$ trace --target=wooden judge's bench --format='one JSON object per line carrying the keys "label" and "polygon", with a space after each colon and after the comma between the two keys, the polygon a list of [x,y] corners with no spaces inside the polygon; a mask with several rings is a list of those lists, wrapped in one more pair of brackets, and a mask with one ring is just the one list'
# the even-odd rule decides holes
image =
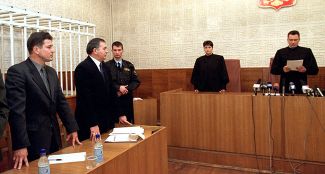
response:
{"label": "wooden judge's bench", "polygon": [[298,96],[264,96],[260,94],[254,97],[251,93],[195,93],[191,91],[183,91],[179,89],[160,93],[160,113],[161,125],[167,127],[168,137],[168,156],[170,160],[176,160],[189,161],[204,165],[219,166],[225,167],[230,166],[257,172],[267,171],[286,172],[292,173],[297,172],[318,174],[325,173],[325,98]]}

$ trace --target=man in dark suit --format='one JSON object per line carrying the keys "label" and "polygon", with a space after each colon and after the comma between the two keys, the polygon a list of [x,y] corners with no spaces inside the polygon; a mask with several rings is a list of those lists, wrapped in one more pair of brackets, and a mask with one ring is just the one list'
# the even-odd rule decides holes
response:
{"label": "man in dark suit", "polygon": [[203,46],[205,53],[205,55],[198,58],[196,60],[193,70],[192,75],[191,82],[193,85],[196,92],[200,91],[219,92],[225,92],[226,88],[226,86],[229,81],[227,70],[224,59],[224,57],[220,55],[213,54],[213,42],[208,40],[203,42]]}
{"label": "man in dark suit", "polygon": [[[5,90],[3,81],[1,71],[0,69],[0,138],[1,138],[4,132],[7,122],[9,110],[6,101]],[[2,154],[0,151],[0,162],[2,159]]]}
{"label": "man in dark suit", "polygon": [[[7,122],[9,110],[7,104],[6,100],[6,96],[4,95],[6,95],[3,81],[1,71],[0,69],[0,139],[2,136]],[[0,154],[1,156],[1,152]]]}
{"label": "man in dark suit", "polygon": [[[112,86],[112,80],[109,68],[103,62],[105,59],[108,51],[105,40],[98,38],[93,38],[87,45],[87,50],[88,57],[76,67],[74,76],[77,93],[76,100],[76,107],[75,116],[79,126],[80,126],[79,135],[80,140],[84,140],[89,138],[94,141],[95,135],[104,132],[106,132],[110,129],[114,128],[114,124],[117,120],[116,115],[120,115],[119,104],[116,93]],[[125,116],[119,118],[121,123],[127,124],[128,122]]]}
{"label": "man in dark suit", "polygon": [[109,67],[110,68],[113,81],[113,86],[117,94],[118,94],[119,100],[121,104],[121,108],[122,114],[127,116],[127,120],[133,123],[134,123],[133,99],[133,92],[140,84],[140,82],[136,73],[134,65],[130,62],[124,59],[122,59],[123,51],[123,45],[120,41],[116,41],[112,43],[112,47],[113,59],[112,59],[106,63]]}
{"label": "man in dark suit", "polygon": [[47,32],[35,32],[30,35],[27,42],[27,46],[30,56],[24,61],[9,68],[7,72],[6,85],[8,105],[10,110],[9,119],[9,123],[11,127],[12,142],[14,167],[20,169],[24,162],[28,167],[28,162],[39,158],[40,149],[45,148],[50,153],[57,151],[61,146],[60,131],[56,113],[58,113],[68,133],[67,140],[72,140],[72,146],[76,143],[80,144],[77,133],[78,127],[70,108],[62,92],[56,71],[52,68],[44,64],[53,60],[53,56],[54,50],[52,40],[52,36]]}

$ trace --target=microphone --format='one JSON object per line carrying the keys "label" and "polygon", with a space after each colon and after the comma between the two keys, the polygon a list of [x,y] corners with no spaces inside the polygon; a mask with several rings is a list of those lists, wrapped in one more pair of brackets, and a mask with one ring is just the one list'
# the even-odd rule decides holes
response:
{"label": "microphone", "polygon": [[285,96],[285,83],[286,79],[283,77],[281,81],[282,87],[282,96]]}
{"label": "microphone", "polygon": [[310,96],[310,92],[313,90],[310,88],[309,89],[309,84],[308,86],[304,80],[300,80],[301,86],[302,86],[302,90],[303,94],[307,94],[307,96]]}
{"label": "microphone", "polygon": [[316,89],[318,93],[321,97],[325,97],[324,96],[321,90],[319,90],[321,89],[317,87]]}
{"label": "microphone", "polygon": [[267,82],[266,85],[268,91],[268,95],[271,95],[271,91],[273,87],[271,82]]}
{"label": "microphone", "polygon": [[302,91],[304,94],[308,94],[312,89],[308,87],[310,86],[307,85],[303,85],[302,87]]}
{"label": "microphone", "polygon": [[289,92],[290,90],[293,96],[294,96],[296,88],[293,82],[290,82],[289,85]]}
{"label": "microphone", "polygon": [[261,79],[258,79],[256,83],[254,85],[253,83],[253,87],[254,95],[257,95],[257,92],[260,91],[261,81]]}
{"label": "microphone", "polygon": [[274,83],[273,86],[274,96],[276,96],[276,94],[279,90],[279,84],[278,83]]}
{"label": "microphone", "polygon": [[260,87],[262,91],[263,95],[265,95],[267,89],[267,85],[264,81],[262,84],[261,82],[261,87]]}

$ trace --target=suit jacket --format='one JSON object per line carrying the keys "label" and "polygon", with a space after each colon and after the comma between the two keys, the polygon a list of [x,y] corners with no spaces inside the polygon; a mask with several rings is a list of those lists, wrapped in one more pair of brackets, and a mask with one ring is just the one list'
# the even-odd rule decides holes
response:
{"label": "suit jacket", "polygon": [[50,148],[54,143],[59,147],[61,147],[60,131],[56,113],[58,114],[64,125],[68,133],[70,133],[78,130],[78,126],[74,118],[70,108],[64,96],[55,70],[49,66],[45,66],[46,73],[47,73],[50,91],[49,95],[39,73],[32,61],[28,57],[28,59],[18,64],[12,66],[7,70],[6,85],[8,105],[10,110],[9,119],[9,123],[11,127],[12,141],[13,150],[28,147],[29,159],[32,160],[38,157],[40,148],[46,148],[48,152],[52,152]]}
{"label": "suit jacket", "polygon": [[103,63],[104,79],[98,68],[93,60],[89,56],[76,67],[74,76],[77,93],[76,98],[76,109],[75,113],[76,119],[80,128],[78,133],[79,139],[84,140],[90,138],[90,127],[98,125],[100,129],[100,132],[106,132],[110,129],[114,128],[114,124],[117,119],[116,116],[119,111],[118,109],[119,107],[117,101],[117,94],[113,88],[111,80],[112,80],[111,76],[109,72],[109,68]]}
{"label": "suit jacket", "polygon": [[135,71],[134,65],[130,62],[126,60],[122,60],[122,64],[121,68],[118,68],[114,59],[113,59],[105,63],[109,66],[112,77],[113,82],[113,86],[116,92],[120,90],[119,89],[120,85],[127,85],[128,93],[119,97],[122,115],[126,115],[129,122],[134,122],[133,100],[133,90],[135,90],[140,84],[140,82],[137,75]]}
{"label": "suit jacket", "polygon": [[[7,104],[6,100],[6,96],[5,89],[1,72],[1,69],[0,72],[0,138],[2,137],[4,130],[5,129],[8,117],[9,110]],[[1,152],[0,155],[1,157]]]}

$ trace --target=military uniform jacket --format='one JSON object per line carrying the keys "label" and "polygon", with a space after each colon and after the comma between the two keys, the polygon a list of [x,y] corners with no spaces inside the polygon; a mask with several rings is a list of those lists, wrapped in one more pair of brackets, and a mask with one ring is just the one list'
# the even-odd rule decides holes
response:
{"label": "military uniform jacket", "polygon": [[120,85],[129,85],[127,86],[128,92],[128,94],[120,96],[119,99],[120,99],[121,109],[122,115],[126,115],[129,121],[133,122],[134,120],[133,105],[133,92],[140,84],[140,82],[136,73],[134,65],[130,62],[126,60],[122,60],[122,64],[121,68],[118,68],[114,59],[107,61],[106,63],[109,67],[111,74],[114,88],[118,93]]}

